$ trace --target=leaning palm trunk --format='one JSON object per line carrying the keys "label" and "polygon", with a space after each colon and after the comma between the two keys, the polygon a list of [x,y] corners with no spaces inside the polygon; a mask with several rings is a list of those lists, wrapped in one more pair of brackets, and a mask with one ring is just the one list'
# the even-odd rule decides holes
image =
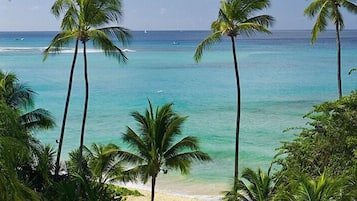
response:
{"label": "leaning palm trunk", "polygon": [[240,81],[238,68],[238,64],[237,60],[234,36],[229,36],[231,37],[232,47],[232,51],[234,59],[235,74],[236,78],[237,92],[237,110],[236,125],[235,152],[235,166],[234,179],[235,181],[238,180],[239,174],[238,176],[239,168],[239,143],[240,123],[241,103],[241,99],[240,92],[241,94],[240,87]]}
{"label": "leaning palm trunk", "polygon": [[342,88],[341,71],[341,49],[340,36],[339,27],[339,23],[336,23],[336,36],[337,52],[337,72],[338,88],[339,98],[342,98]]}
{"label": "leaning palm trunk", "polygon": [[72,87],[73,77],[75,66],[78,50],[78,40],[77,38],[75,45],[75,50],[71,68],[70,72],[70,76],[68,84],[67,95],[66,99],[64,112],[63,117],[61,130],[58,148],[56,161],[55,168],[55,178],[59,179],[58,178],[60,166],[60,160],[62,148],[63,141],[64,137],[64,133],[66,122],[69,104],[71,93]]}

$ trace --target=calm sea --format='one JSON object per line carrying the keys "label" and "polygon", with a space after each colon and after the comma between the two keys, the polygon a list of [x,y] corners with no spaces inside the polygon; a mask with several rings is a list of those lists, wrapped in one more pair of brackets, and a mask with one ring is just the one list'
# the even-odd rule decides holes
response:
{"label": "calm sea", "polygon": [[[133,38],[130,44],[122,48],[127,50],[128,63],[120,65],[115,59],[104,56],[101,52],[90,47],[88,57],[89,61],[90,97],[85,143],[89,146],[92,142],[101,143],[115,143],[126,149],[120,138],[127,125],[136,129],[136,123],[129,114],[134,111],[144,112],[147,107],[149,98],[155,105],[162,105],[169,102],[174,102],[174,110],[183,116],[190,116],[184,125],[184,135],[197,136],[200,140],[202,149],[212,156],[213,162],[195,165],[189,176],[182,176],[171,170],[168,175],[159,175],[159,185],[166,191],[191,194],[217,194],[230,184],[233,176],[234,162],[234,146],[236,103],[236,90],[232,54],[229,40],[225,40],[205,52],[201,63],[196,64],[192,58],[198,43],[210,33],[206,31],[150,31],[146,32],[132,32]],[[322,34],[314,46],[310,44],[310,31],[274,31],[273,35],[268,36],[262,35],[237,40],[237,49],[241,79],[242,97],[242,114],[240,144],[240,168],[246,167],[267,169],[281,141],[293,139],[293,133],[282,133],[285,128],[303,126],[307,120],[302,118],[316,104],[337,98],[336,57],[335,35],[333,31]],[[36,105],[51,111],[56,118],[58,126],[54,130],[34,133],[43,142],[57,147],[55,142],[59,135],[67,87],[68,76],[72,58],[73,47],[66,48],[62,54],[49,56],[46,61],[42,63],[42,52],[55,34],[54,32],[1,32],[0,37],[0,70],[16,73],[21,81],[27,83],[37,92]],[[83,63],[80,54],[74,77],[73,92],[64,143],[64,158],[68,158],[67,153],[79,145],[79,138],[84,96]],[[342,67],[343,91],[345,96],[357,87],[357,72],[348,76],[348,71],[357,65],[357,31],[347,31],[342,32]]]}

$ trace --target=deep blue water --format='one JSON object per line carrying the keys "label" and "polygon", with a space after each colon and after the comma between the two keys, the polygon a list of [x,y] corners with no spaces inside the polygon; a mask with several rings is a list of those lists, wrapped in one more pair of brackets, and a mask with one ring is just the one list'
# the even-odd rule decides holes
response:
{"label": "deep blue water", "polygon": [[[176,172],[162,177],[167,178],[178,177],[184,186],[187,181],[207,184],[226,184],[231,181],[234,165],[234,145],[236,102],[236,89],[230,40],[225,39],[205,52],[201,63],[196,64],[192,58],[198,43],[210,33],[206,31],[149,31],[148,33],[140,32],[132,32],[133,38],[129,45],[121,48],[131,50],[126,53],[129,60],[126,64],[119,64],[115,59],[106,57],[98,50],[89,47],[90,100],[85,142],[88,146],[91,142],[103,143],[114,142],[125,148],[121,141],[121,134],[126,131],[126,126],[136,127],[135,121],[129,116],[132,111],[143,112],[148,105],[147,98],[155,105],[173,102],[175,111],[184,116],[190,116],[184,125],[184,134],[197,136],[200,140],[202,148],[213,157],[213,162],[194,166],[191,176],[180,178]],[[306,120],[301,117],[312,109],[312,105],[337,98],[336,57],[336,48],[334,32],[323,33],[315,44],[310,44],[310,31],[276,31],[271,35],[258,35],[251,38],[244,38],[236,40],[241,80],[242,96],[242,112],[240,154],[240,167],[247,167],[267,169],[281,141],[292,139],[294,135],[281,132],[287,128],[305,125]],[[62,54],[49,56],[44,63],[42,52],[54,36],[55,32],[0,32],[0,69],[16,73],[22,82],[27,82],[37,93],[36,106],[48,109],[56,118],[58,126],[52,130],[34,134],[44,142],[56,146],[55,142],[59,134],[67,87],[68,75],[72,59],[73,47],[67,47]],[[84,95],[82,59],[80,54],[74,78],[73,92],[64,143],[64,154],[78,147]],[[342,35],[342,65],[343,89],[345,96],[357,88],[357,73],[348,76],[349,69],[357,66],[357,31],[345,30]],[[217,187],[216,192],[224,190]]]}

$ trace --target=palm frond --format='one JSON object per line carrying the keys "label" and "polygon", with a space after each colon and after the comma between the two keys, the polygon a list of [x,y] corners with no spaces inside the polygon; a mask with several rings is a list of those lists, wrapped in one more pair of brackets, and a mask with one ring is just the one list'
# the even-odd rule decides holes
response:
{"label": "palm frond", "polygon": [[305,7],[304,14],[305,15],[311,18],[315,17],[315,15],[319,13],[324,4],[328,3],[327,2],[326,0],[314,0],[306,9]]}
{"label": "palm frond", "polygon": [[74,1],[70,0],[56,0],[52,6],[51,9],[51,13],[55,15],[57,17],[59,17],[61,13],[62,13],[66,10],[73,5]]}
{"label": "palm frond", "polygon": [[118,27],[108,27],[97,29],[101,31],[102,31],[107,34],[110,38],[114,38],[121,42],[123,45],[127,45],[132,36],[131,35],[129,30],[123,27],[122,27],[116,26]]}
{"label": "palm frond", "polygon": [[87,1],[85,12],[86,18],[85,16],[86,21],[90,22],[91,26],[100,26],[104,24],[108,24],[112,22],[117,23],[119,23],[120,20],[123,14],[122,15],[122,10],[121,1],[115,0],[110,0],[104,1],[100,0],[102,1]]}
{"label": "palm frond", "polygon": [[351,1],[347,0],[345,0],[341,1],[341,3],[342,7],[346,8],[349,12],[356,14],[357,14],[357,4],[356,4]]}
{"label": "palm frond", "polygon": [[65,31],[58,33],[52,40],[49,45],[45,50],[43,53],[44,54],[43,61],[45,61],[50,53],[58,53],[62,51],[64,46],[68,45],[69,44],[77,39],[77,32],[75,31]]}
{"label": "palm frond", "polygon": [[194,56],[194,60],[198,63],[201,59],[203,55],[203,51],[208,49],[213,45],[221,40],[222,33],[220,32],[215,32],[205,38],[203,41],[201,41],[196,50]]}
{"label": "palm frond", "polygon": [[180,152],[186,150],[186,149],[193,150],[198,150],[199,148],[198,144],[198,140],[196,137],[188,136],[186,137],[185,137],[178,142],[174,144],[165,152],[164,151],[164,156],[167,158],[173,157],[174,156]]}
{"label": "palm frond", "polygon": [[101,49],[104,51],[105,55],[115,57],[119,62],[123,62],[124,64],[127,60],[127,57],[126,57],[124,52],[118,47],[112,41],[105,32],[98,30],[90,30],[88,33],[91,40],[92,40],[94,48],[95,47]]}
{"label": "palm frond", "polygon": [[[250,18],[249,19],[245,21],[245,23],[247,22],[251,23],[255,23],[259,25],[261,25],[267,29],[268,27],[272,26],[275,20],[274,17],[273,17],[269,15],[261,15],[257,16]],[[270,33],[269,29],[268,31],[261,31],[263,32]]]}
{"label": "palm frond", "polygon": [[342,14],[338,8],[337,6],[337,8],[333,10],[334,11],[330,13],[329,19],[336,25],[338,24],[339,30],[337,31],[339,31],[343,30],[344,26],[344,20]]}
{"label": "palm frond", "polygon": [[318,34],[326,29],[327,25],[328,11],[328,2],[325,2],[321,7],[321,8],[317,16],[317,18],[312,30],[312,37],[311,42],[313,43],[316,41]]}
{"label": "palm frond", "polygon": [[80,17],[80,12],[79,14],[78,9],[75,5],[71,5],[67,10],[63,17],[62,21],[61,22],[61,29],[65,31],[67,30],[68,31],[74,30],[81,26]]}
{"label": "palm frond", "polygon": [[179,169],[180,170],[182,174],[188,174],[190,170],[190,165],[191,167],[192,162],[197,161],[211,161],[211,159],[209,155],[208,154],[201,151],[192,151],[190,152],[179,153],[175,155],[174,155],[169,158],[166,158],[165,162],[165,166],[169,168]]}
{"label": "palm frond", "polygon": [[239,33],[242,35],[250,36],[257,33],[257,32],[261,32],[269,34],[271,33],[265,26],[255,23],[245,22],[247,23],[242,23],[238,25]]}
{"label": "palm frond", "polygon": [[24,125],[27,130],[44,129],[49,129],[55,127],[55,120],[52,114],[48,111],[44,109],[40,108],[35,110],[24,114],[20,116],[20,121],[22,125]]}

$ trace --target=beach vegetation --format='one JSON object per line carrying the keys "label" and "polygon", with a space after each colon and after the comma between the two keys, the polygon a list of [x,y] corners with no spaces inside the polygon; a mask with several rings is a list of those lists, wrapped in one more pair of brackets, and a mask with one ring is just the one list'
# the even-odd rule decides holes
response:
{"label": "beach vegetation", "polygon": [[123,135],[123,139],[128,145],[132,149],[122,156],[124,157],[135,166],[127,171],[131,174],[137,175],[145,184],[151,177],[151,200],[153,201],[155,196],[155,190],[156,180],[160,172],[167,174],[170,169],[179,170],[183,174],[188,174],[190,170],[191,166],[194,161],[207,161],[211,160],[208,154],[201,151],[199,146],[198,139],[192,136],[186,136],[180,139],[177,138],[182,134],[182,125],[188,117],[183,117],[172,110],[173,103],[166,104],[161,107],[157,106],[155,110],[149,100],[149,109],[146,109],[145,113],[133,112],[132,116],[137,122],[139,127],[137,131],[127,126],[127,130]]}
{"label": "beach vegetation", "polygon": [[346,190],[346,178],[333,178],[328,175],[325,170],[321,175],[315,178],[305,174],[296,173],[292,175],[292,178],[287,186],[282,187],[277,195],[277,200],[292,200],[317,201],[340,200],[350,200],[350,197]]}
{"label": "beach vegetation", "polygon": [[233,185],[231,190],[223,192],[224,194],[223,200],[228,201],[248,200],[251,201],[265,201],[272,200],[275,196],[276,190],[274,178],[270,174],[270,169],[266,174],[260,167],[256,172],[249,168],[245,168],[242,172],[241,178]]}
{"label": "beach vegetation", "polygon": [[310,119],[307,127],[301,129],[301,131],[293,141],[287,142],[283,142],[276,157],[276,163],[282,166],[280,173],[292,171],[311,175],[313,177],[321,176],[325,169],[329,175],[336,177],[341,177],[349,173],[354,167],[356,163],[357,131],[357,91],[353,91],[350,95],[335,101],[325,102],[319,105],[314,106],[314,110],[310,112],[304,117]]}
{"label": "beach vegetation", "polygon": [[328,25],[329,19],[335,26],[336,35],[337,53],[337,71],[338,91],[338,95],[340,99],[343,96],[342,91],[341,66],[341,44],[340,33],[344,27],[344,23],[343,16],[341,12],[341,8],[345,8],[352,13],[357,14],[357,4],[350,0],[315,0],[304,10],[304,14],[311,18],[317,17],[311,32],[312,34],[311,42],[314,43],[316,42],[318,34],[323,31],[325,31]]}
{"label": "beach vegetation", "polygon": [[55,127],[55,122],[54,118],[50,112],[42,108],[35,109],[34,98],[36,94],[30,87],[25,84],[20,82],[15,74],[11,73],[6,73],[0,70],[0,96],[5,102],[9,107],[20,112],[19,121],[26,129],[26,130],[34,132],[36,131],[49,129]]}
{"label": "beach vegetation", "polygon": [[31,159],[30,158],[34,155],[31,155],[31,145],[32,138],[18,121],[20,117],[18,112],[9,107],[1,97],[0,102],[0,193],[0,200],[8,201],[19,200],[40,200],[40,196],[32,189],[24,183],[19,176],[19,172],[21,175],[21,166]]}
{"label": "beach vegetation", "polygon": [[70,73],[65,106],[62,123],[56,161],[55,176],[58,176],[60,165],[60,159],[69,104],[73,79],[73,75],[78,53],[79,43],[83,45],[84,72],[85,88],[85,98],[80,139],[80,156],[83,152],[85,125],[86,121],[89,95],[89,88],[87,56],[87,45],[88,41],[92,42],[94,48],[98,48],[103,50],[104,54],[115,58],[120,62],[125,62],[127,58],[124,53],[115,43],[113,39],[115,39],[125,44],[127,43],[130,36],[129,32],[126,28],[118,26],[105,26],[109,24],[119,24],[122,16],[122,8],[120,0],[102,1],[104,0],[56,0],[52,6],[51,11],[56,17],[60,17],[63,13],[63,18],[61,24],[61,29],[62,31],[55,36],[44,53],[44,61],[50,53],[57,53],[61,51],[64,46],[69,45],[75,42],[75,48]]}
{"label": "beach vegetation", "polygon": [[203,55],[203,51],[209,48],[214,44],[219,41],[225,36],[229,37],[231,41],[234,64],[236,82],[237,92],[237,111],[236,122],[235,145],[235,165],[234,176],[235,180],[238,180],[239,156],[239,141],[240,127],[241,105],[241,89],[237,55],[236,52],[235,39],[240,35],[250,36],[258,32],[271,33],[267,28],[272,25],[274,18],[269,15],[255,15],[270,6],[270,0],[260,0],[256,1],[246,0],[222,0],[217,20],[213,21],[211,25],[212,33],[203,40],[198,46],[195,52],[194,57],[195,61],[199,62]]}
{"label": "beach vegetation", "polygon": [[314,106],[314,110],[310,112],[304,117],[309,119],[307,126],[299,129],[301,131],[294,140],[285,143],[279,148],[274,163],[279,166],[278,170],[275,174],[275,178],[279,178],[278,189],[280,198],[303,200],[307,197],[315,198],[312,200],[356,200],[356,174],[357,156],[356,152],[357,142],[357,91],[353,91],[350,95],[334,101],[324,102],[319,105]]}
{"label": "beach vegetation", "polygon": [[[70,159],[66,164],[67,170],[67,175],[60,177],[61,181],[56,183],[53,189],[56,192],[52,193],[54,197],[60,197],[60,200],[122,200],[125,192],[125,195],[132,195],[137,193],[124,189],[115,187],[111,182],[122,181],[131,181],[130,177],[125,176],[122,164],[122,160],[119,156],[120,151],[119,147],[113,144],[99,145],[93,143],[90,150],[84,146],[84,154],[82,159],[78,149],[77,149],[69,153]],[[82,187],[78,192],[78,185],[80,184]],[[79,166],[83,168],[79,171]]]}

